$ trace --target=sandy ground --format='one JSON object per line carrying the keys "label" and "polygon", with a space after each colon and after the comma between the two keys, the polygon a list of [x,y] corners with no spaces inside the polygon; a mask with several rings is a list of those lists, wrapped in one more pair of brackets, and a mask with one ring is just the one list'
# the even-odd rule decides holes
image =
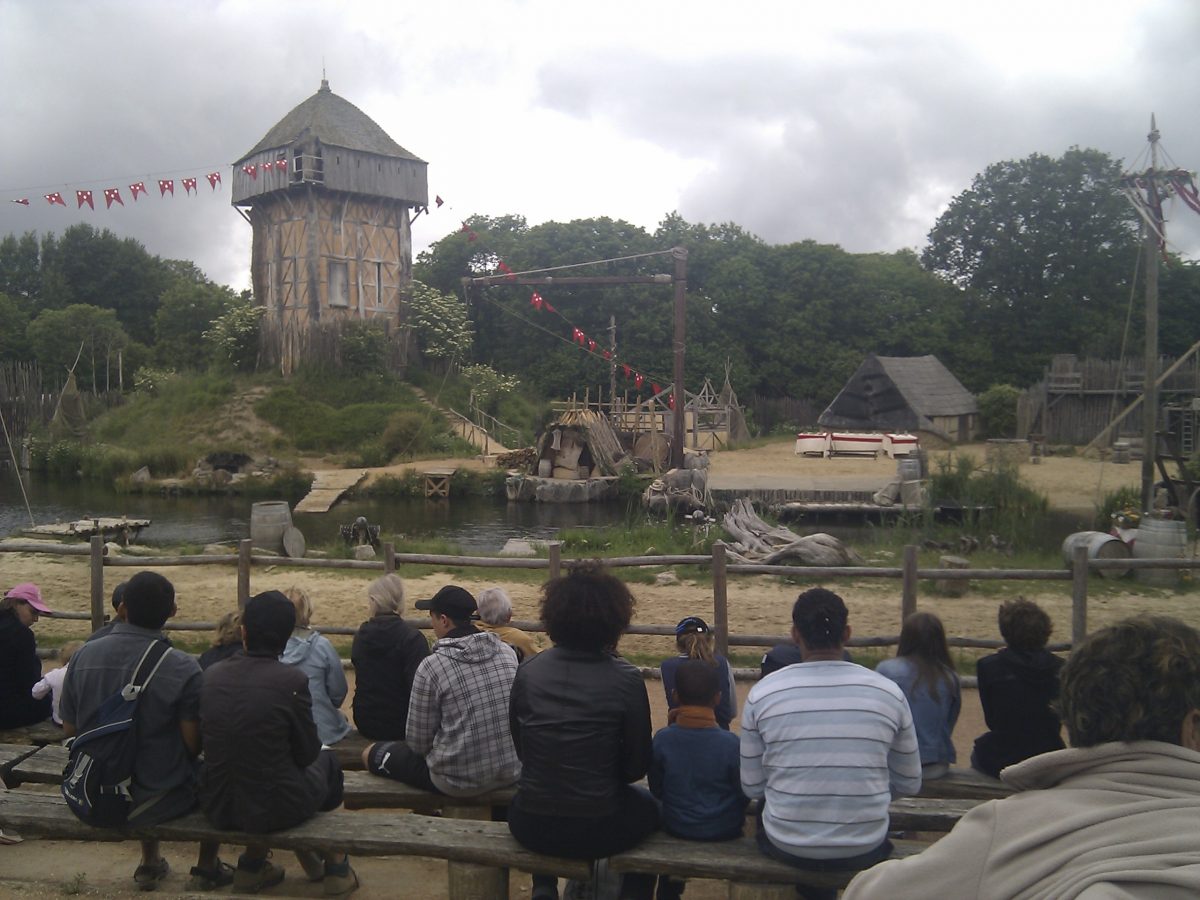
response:
{"label": "sandy ground", "polygon": [[[95,896],[123,896],[136,860],[136,845],[84,845],[31,841],[12,847],[0,847],[0,895],[52,897],[74,890],[73,877],[82,872],[79,894]],[[713,455],[712,476],[773,476],[778,479],[887,480],[895,469],[892,460],[798,458],[790,442]],[[1047,494],[1054,508],[1086,513],[1092,510],[1098,498],[1118,486],[1138,484],[1140,469],[1073,457],[1049,457],[1039,465],[1022,465],[1021,474],[1031,485]],[[355,625],[366,616],[365,588],[376,573],[269,568],[252,570],[252,592],[301,584],[315,599],[314,624]],[[793,599],[808,582],[783,583],[769,576],[732,577],[729,586],[729,627],[734,634],[784,635]],[[0,585],[36,580],[53,607],[82,612],[88,610],[88,571],[85,559],[0,553]],[[1147,588],[1124,580],[1113,585],[1094,584],[1089,607],[1090,628],[1142,611],[1166,612],[1200,627],[1200,613],[1191,594]],[[173,567],[162,571],[176,583],[180,619],[211,622],[236,604],[236,570],[231,567]],[[364,884],[357,897],[396,897],[398,878],[412,888],[403,895],[438,900],[446,896],[444,862],[403,859],[356,862]],[[998,639],[995,617],[998,602],[1012,591],[978,584],[963,598],[938,597],[922,584],[919,605],[942,616],[949,634]],[[896,635],[899,629],[900,593],[899,582],[863,579],[834,586],[847,599],[855,636]],[[672,624],[686,614],[712,615],[712,587],[685,580],[675,585],[634,584],[638,623]],[[428,597],[450,579],[471,589],[503,583],[512,595],[517,619],[537,619],[537,581],[506,578],[502,570],[480,570],[478,575],[433,574],[405,580],[410,599]],[[1067,582],[1025,582],[1025,593],[1050,611],[1059,638],[1070,638],[1070,594]],[[984,729],[975,691],[967,691],[955,739],[961,763],[968,760],[972,739]],[[182,892],[194,847],[167,847],[175,873],[166,887],[170,893]],[[629,635],[622,648],[665,656],[672,652],[668,638]],[[35,627],[39,634],[65,636],[85,633],[84,623],[44,619]],[[317,897],[312,887],[289,878],[272,896]],[[725,896],[721,884],[701,882],[689,887],[688,896],[700,900]],[[656,728],[666,722],[660,683],[649,682]],[[512,898],[529,897],[529,877],[513,873]],[[870,564],[899,565],[885,553],[872,553]],[[105,573],[109,590],[120,572],[109,567]],[[960,449],[982,460],[982,446]],[[448,464],[473,465],[462,461],[434,461]]]}

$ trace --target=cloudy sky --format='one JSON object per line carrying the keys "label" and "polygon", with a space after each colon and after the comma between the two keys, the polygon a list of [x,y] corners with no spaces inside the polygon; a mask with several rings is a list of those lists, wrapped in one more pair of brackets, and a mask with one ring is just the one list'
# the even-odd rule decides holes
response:
{"label": "cloudy sky", "polygon": [[[417,250],[450,232],[469,214],[523,214],[531,223],[597,216],[626,219],[650,230],[673,209],[692,222],[733,221],[774,244],[811,239],[862,252],[920,249],[940,210],[990,163],[1036,152],[1057,156],[1073,145],[1098,148],[1133,166],[1143,155],[1151,112],[1156,113],[1165,149],[1182,168],[1200,169],[1200,4],[1194,0],[942,2],[687,2],[461,0],[457,2],[245,0],[0,0],[0,122],[0,234],[55,230],[83,221],[138,239],[155,255],[195,260],[213,280],[239,287],[248,286],[250,228],[229,205],[229,166],[319,86],[323,65],[333,90],[374,118],[400,145],[429,162],[429,189],[447,202],[413,227]],[[1172,245],[1186,257],[1200,260],[1200,218],[1181,206],[1168,211]],[[93,189],[97,210],[76,209],[75,190]],[[121,187],[125,205],[104,210],[103,190]],[[127,185],[145,180],[151,194],[132,204]],[[158,178],[176,179],[175,197],[158,197]],[[185,197],[178,181],[198,177],[198,193]],[[42,195],[60,191],[68,207],[49,207]],[[225,183],[212,192],[204,175],[222,171]]]}

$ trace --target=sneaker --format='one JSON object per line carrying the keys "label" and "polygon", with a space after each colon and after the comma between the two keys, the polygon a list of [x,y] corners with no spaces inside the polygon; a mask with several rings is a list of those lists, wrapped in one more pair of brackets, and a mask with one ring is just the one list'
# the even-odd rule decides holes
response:
{"label": "sneaker", "polygon": [[146,891],[156,890],[161,882],[166,878],[170,870],[168,862],[165,858],[160,858],[156,863],[142,864],[137,867],[134,874],[134,880],[139,890]]}
{"label": "sneaker", "polygon": [[340,896],[354,891],[359,885],[357,874],[350,865],[348,855],[341,863],[324,862],[324,892],[326,896]]}
{"label": "sneaker", "polygon": [[249,863],[243,855],[239,859],[233,880],[233,888],[234,892],[255,893],[276,886],[282,881],[285,875],[285,870],[281,867],[275,865],[268,859],[261,860],[256,863]]}
{"label": "sneaker", "polygon": [[211,868],[195,866],[190,869],[190,879],[187,886],[189,890],[204,891],[210,891],[233,884],[236,871],[232,865],[218,860],[215,866]]}
{"label": "sneaker", "polygon": [[313,882],[320,882],[326,877],[325,863],[320,854],[311,850],[295,850],[295,855],[303,870],[308,881]]}
{"label": "sneaker", "polygon": [[20,843],[24,840],[21,836],[11,831],[7,833],[0,829],[0,845],[11,845]]}

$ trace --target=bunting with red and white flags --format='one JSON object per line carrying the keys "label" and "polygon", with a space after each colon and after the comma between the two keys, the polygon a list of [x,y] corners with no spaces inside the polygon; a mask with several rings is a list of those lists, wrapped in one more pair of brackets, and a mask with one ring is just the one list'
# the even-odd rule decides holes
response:
{"label": "bunting with red and white flags", "polygon": [[174,181],[171,179],[159,179],[158,184],[160,191],[160,197],[165,196],[165,194],[169,192],[174,196]]}
{"label": "bunting with red and white flags", "polygon": [[242,166],[242,171],[246,174],[250,176],[253,180],[257,180],[258,168],[257,164],[247,164]]}
{"label": "bunting with red and white flags", "polygon": [[90,208],[94,210],[93,194],[91,190],[76,190],[77,204],[77,208],[81,208],[86,203]]}
{"label": "bunting with red and white flags", "polygon": [[435,204],[438,209],[444,204],[444,200],[439,195],[435,195]]}
{"label": "bunting with red and white flags", "polygon": [[210,172],[206,177],[212,189],[215,190],[217,185],[221,183],[221,176],[219,172]]}
{"label": "bunting with red and white flags", "polygon": [[194,177],[188,177],[182,179],[181,183],[185,190],[189,197],[194,189],[195,191],[197,187],[197,179]]}
{"label": "bunting with red and white flags", "polygon": [[104,194],[106,206],[106,209],[111,208],[111,206],[114,202],[120,205],[124,206],[119,189],[114,187],[105,189]]}
{"label": "bunting with red and white flags", "polygon": [[58,204],[59,205],[66,206],[65,202],[60,192],[54,192],[54,193],[43,195],[50,205]]}
{"label": "bunting with red and white flags", "polygon": [[145,182],[139,181],[129,185],[130,192],[133,200],[136,202],[139,193],[148,193],[144,183]]}
{"label": "bunting with red and white flags", "polygon": [[22,198],[18,199],[13,199],[9,202],[17,203],[22,205],[29,206],[30,202],[28,198]]}

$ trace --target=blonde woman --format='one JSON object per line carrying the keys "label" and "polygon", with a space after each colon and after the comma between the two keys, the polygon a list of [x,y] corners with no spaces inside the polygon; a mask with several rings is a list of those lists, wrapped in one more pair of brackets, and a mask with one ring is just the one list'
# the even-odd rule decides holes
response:
{"label": "blonde woman", "polygon": [[241,623],[241,617],[239,611],[231,611],[224,614],[217,623],[213,645],[201,654],[198,661],[201,669],[205,670],[212,665],[229,657],[242,650],[243,646],[240,627]]}
{"label": "blonde woman", "polygon": [[348,686],[339,656],[329,640],[309,627],[313,610],[312,602],[303,588],[292,587],[285,594],[296,608],[296,625],[280,659],[286,664],[297,666],[307,674],[312,702],[312,711],[319,738],[324,745],[329,746],[342,739],[352,728],[339,708],[348,695]]}
{"label": "blonde woman", "polygon": [[717,723],[722,729],[729,730],[730,724],[737,713],[737,695],[730,666],[724,657],[715,653],[713,636],[709,625],[699,616],[687,616],[678,623],[675,630],[678,656],[664,660],[660,666],[664,688],[669,709],[673,710],[677,704],[673,696],[675,685],[675,676],[679,666],[689,659],[700,660],[716,669],[721,689],[720,700],[715,709]]}

